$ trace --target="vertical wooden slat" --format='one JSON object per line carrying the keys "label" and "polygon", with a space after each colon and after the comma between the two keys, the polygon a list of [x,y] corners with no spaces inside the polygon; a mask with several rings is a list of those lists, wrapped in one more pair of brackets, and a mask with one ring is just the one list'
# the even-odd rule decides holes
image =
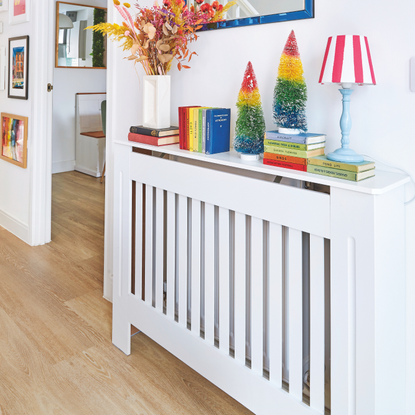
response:
{"label": "vertical wooden slat", "polygon": [[200,335],[200,263],[201,259],[200,254],[201,232],[201,205],[200,201],[193,199],[192,202],[192,247],[191,270],[191,276],[192,280],[191,285],[191,329],[196,335]]}
{"label": "vertical wooden slat", "polygon": [[153,258],[153,187],[146,184],[146,215],[145,238],[145,302],[152,305],[152,300]]}
{"label": "vertical wooden slat", "polygon": [[288,320],[289,328],[289,392],[297,399],[302,400],[303,378],[303,323],[302,314],[303,314],[302,295],[302,232],[291,228],[288,231],[288,268],[289,300],[289,304],[288,308],[289,312]]}
{"label": "vertical wooden slat", "polygon": [[235,239],[234,243],[235,247],[235,255],[234,259],[235,263],[235,311],[234,315],[235,321],[235,331],[234,335],[235,341],[235,359],[244,365],[246,360],[246,219],[245,215],[237,212],[235,212]]}
{"label": "vertical wooden slat", "polygon": [[164,193],[163,189],[157,188],[156,191],[156,245],[155,243],[156,248],[155,257],[156,255],[155,274],[156,281],[155,288],[156,291],[155,296],[155,306],[158,311],[163,312],[163,275],[164,243]]}
{"label": "vertical wooden slat", "polygon": [[251,357],[252,361],[251,366],[252,370],[262,376],[263,372],[263,331],[264,325],[263,306],[263,224],[262,220],[253,217],[251,223],[251,309],[251,322]]}
{"label": "vertical wooden slat", "polygon": [[325,350],[324,345],[325,341],[324,320],[325,299],[324,280],[325,276],[324,261],[324,238],[313,235],[310,235],[310,407],[324,415],[324,362]]}
{"label": "vertical wooden slat", "polygon": [[283,253],[282,246],[282,226],[274,223],[270,223],[269,226],[268,277],[269,325],[269,359],[270,381],[280,388],[282,387],[282,303],[283,299],[282,294],[282,257]]}
{"label": "vertical wooden slat", "polygon": [[179,194],[178,201],[178,224],[177,228],[179,233],[178,238],[178,242],[179,246],[177,251],[179,288],[178,287],[179,295],[178,301],[179,303],[178,308],[179,320],[179,324],[187,328],[187,272],[188,250],[187,244],[188,240],[187,219],[188,212],[187,203],[187,197]]}
{"label": "vertical wooden slat", "polygon": [[229,274],[230,270],[229,263],[229,243],[230,231],[229,227],[230,223],[229,218],[229,210],[223,208],[219,208],[219,346],[220,350],[229,355],[230,322],[230,283]]}
{"label": "vertical wooden slat", "polygon": [[215,246],[214,235],[214,205],[206,203],[205,206],[205,340],[210,344],[214,345],[214,304],[215,306],[214,297],[215,296],[214,289],[214,280],[215,276],[214,271],[214,262],[215,258],[214,253]]}
{"label": "vertical wooden slat", "polygon": [[137,182],[135,194],[136,198],[135,209],[135,262],[135,294],[138,298],[142,299],[142,281],[143,277],[142,272],[143,256],[142,258],[143,238],[143,223],[142,219],[143,211],[143,187],[142,183]]}
{"label": "vertical wooden slat", "polygon": [[175,275],[176,263],[175,259],[176,241],[175,227],[176,223],[176,215],[175,194],[171,192],[167,192],[167,224],[166,228],[167,232],[167,249],[166,262],[167,260],[166,268],[167,290],[167,308],[166,312],[168,317],[174,320],[175,316],[174,314],[175,310]]}

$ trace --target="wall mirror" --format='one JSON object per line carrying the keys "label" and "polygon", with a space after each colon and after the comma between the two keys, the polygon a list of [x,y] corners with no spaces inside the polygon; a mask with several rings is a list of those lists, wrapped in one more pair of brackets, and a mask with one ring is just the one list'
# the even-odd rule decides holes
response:
{"label": "wall mirror", "polygon": [[[284,21],[305,19],[314,17],[314,0],[238,0],[237,4],[230,8],[226,16],[226,20],[220,22],[207,24],[202,30],[208,30],[235,27]],[[219,2],[223,4],[228,2],[227,0]]]}
{"label": "wall mirror", "polygon": [[94,7],[78,4],[58,1],[56,4],[56,30],[55,53],[55,67],[60,68],[94,68],[105,69],[106,65],[106,40],[102,34],[89,30],[85,30],[85,28],[101,22],[106,22],[106,8]]}

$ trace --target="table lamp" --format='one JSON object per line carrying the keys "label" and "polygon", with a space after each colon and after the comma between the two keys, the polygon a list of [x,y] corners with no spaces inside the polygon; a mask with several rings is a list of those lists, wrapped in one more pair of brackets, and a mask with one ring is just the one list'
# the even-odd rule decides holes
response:
{"label": "table lamp", "polygon": [[353,84],[364,85],[375,85],[376,83],[368,41],[365,36],[353,35],[341,35],[329,37],[320,74],[319,83],[334,83],[341,84],[341,89],[343,108],[340,124],[342,134],[341,147],[333,152],[328,154],[327,158],[334,161],[350,163],[364,161],[363,157],[353,150],[349,148],[349,137],[352,124],[350,114],[350,97],[353,91],[351,88]]}

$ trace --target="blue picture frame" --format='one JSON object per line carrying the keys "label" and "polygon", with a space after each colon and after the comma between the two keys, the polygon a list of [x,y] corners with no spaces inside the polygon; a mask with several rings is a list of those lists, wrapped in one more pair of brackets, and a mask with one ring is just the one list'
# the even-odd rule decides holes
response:
{"label": "blue picture frame", "polygon": [[268,15],[251,17],[247,18],[235,19],[232,20],[206,24],[199,30],[204,31],[236,27],[243,27],[252,25],[272,23],[305,19],[314,18],[314,0],[305,0],[304,5],[304,10],[285,13]]}

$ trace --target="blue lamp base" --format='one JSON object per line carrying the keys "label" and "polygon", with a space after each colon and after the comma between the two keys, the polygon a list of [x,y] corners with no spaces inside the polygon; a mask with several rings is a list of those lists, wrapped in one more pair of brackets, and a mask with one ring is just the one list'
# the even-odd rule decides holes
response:
{"label": "blue lamp base", "polygon": [[352,163],[356,163],[364,161],[364,158],[353,150],[349,148],[340,148],[329,154],[328,153],[327,158],[332,161],[343,162]]}
{"label": "blue lamp base", "polygon": [[342,115],[340,121],[340,126],[342,134],[342,147],[327,155],[328,159],[333,161],[349,163],[356,163],[364,161],[364,158],[353,150],[349,148],[349,137],[352,124],[351,120],[350,111],[350,97],[353,91],[352,89],[348,88],[344,88],[345,84],[342,89],[339,90],[342,95],[342,100],[343,108]]}

